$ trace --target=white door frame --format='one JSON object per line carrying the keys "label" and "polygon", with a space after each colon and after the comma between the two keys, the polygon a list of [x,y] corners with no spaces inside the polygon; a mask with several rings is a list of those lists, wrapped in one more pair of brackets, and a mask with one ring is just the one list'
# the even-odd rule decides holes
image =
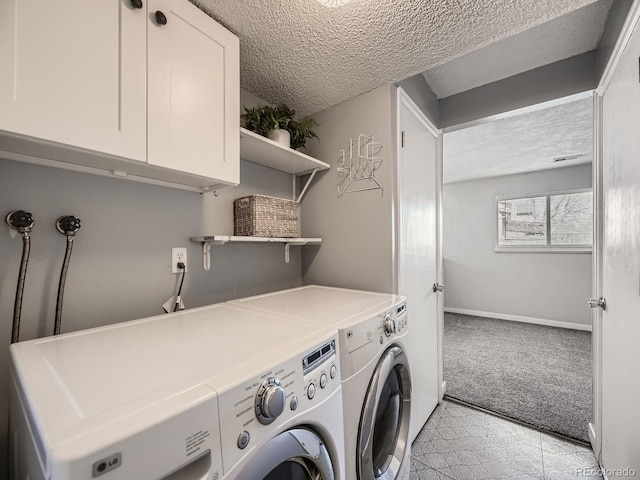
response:
{"label": "white door frame", "polygon": [[[442,236],[443,216],[443,151],[442,142],[443,134],[423,112],[406,92],[401,87],[397,87],[397,109],[396,118],[400,118],[400,108],[404,106],[419,120],[436,139],[437,144],[436,161],[436,209],[437,213],[436,274],[436,283],[443,284],[443,276]],[[443,347],[444,315],[444,295],[437,295],[437,325],[438,337],[437,341],[438,347],[438,396],[441,403],[446,389],[446,384],[443,378],[443,362],[444,356]],[[402,147],[401,140],[402,135],[400,121],[396,121],[396,137],[398,141],[396,147],[396,162],[402,157],[401,152]],[[398,185],[395,194],[395,204],[400,205],[402,185]],[[396,236],[401,233],[400,216],[396,211]],[[397,272],[397,278],[401,279],[400,270],[401,260],[396,257]],[[396,244],[399,245],[399,238],[395,238]],[[399,165],[396,165],[396,171],[399,171]],[[398,249],[396,249],[396,256],[398,255]]]}
{"label": "white door frame", "polygon": [[[594,299],[603,296],[602,273],[603,221],[604,203],[602,183],[603,153],[603,124],[602,120],[603,104],[603,98],[612,80],[623,53],[640,19],[640,0],[634,0],[599,83],[594,95],[594,153],[593,176],[594,210],[593,287],[592,292]],[[596,458],[602,465],[602,373],[603,319],[602,310],[597,308],[592,313],[593,411],[592,421],[589,425],[589,437]]]}

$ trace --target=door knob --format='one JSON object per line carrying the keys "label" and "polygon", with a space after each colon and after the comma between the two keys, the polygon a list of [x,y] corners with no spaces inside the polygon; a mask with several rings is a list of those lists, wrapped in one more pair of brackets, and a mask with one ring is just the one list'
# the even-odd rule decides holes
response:
{"label": "door knob", "polygon": [[589,299],[588,304],[590,308],[601,308],[606,311],[606,302],[605,298],[601,297],[598,299],[592,299],[594,298]]}
{"label": "door knob", "polygon": [[434,283],[433,286],[433,292],[443,292],[444,290],[444,286],[436,283]]}
{"label": "door knob", "polygon": [[142,0],[130,0],[131,6],[136,9],[141,9],[143,8],[143,4]]}

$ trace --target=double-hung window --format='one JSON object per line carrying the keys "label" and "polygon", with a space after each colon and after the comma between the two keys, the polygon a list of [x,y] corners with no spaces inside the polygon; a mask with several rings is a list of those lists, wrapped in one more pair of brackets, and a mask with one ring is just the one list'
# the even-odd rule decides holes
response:
{"label": "double-hung window", "polygon": [[496,197],[496,251],[503,252],[591,252],[593,232],[593,202],[592,189],[584,189],[526,195],[505,195]]}

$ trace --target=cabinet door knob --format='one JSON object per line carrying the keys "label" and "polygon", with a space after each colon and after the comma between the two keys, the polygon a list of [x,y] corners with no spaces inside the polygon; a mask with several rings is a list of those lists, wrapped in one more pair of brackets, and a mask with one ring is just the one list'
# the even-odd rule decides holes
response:
{"label": "cabinet door knob", "polygon": [[167,23],[167,19],[164,13],[163,12],[158,10],[155,13],[156,22],[160,25],[166,25]]}
{"label": "cabinet door knob", "polygon": [[141,9],[143,8],[143,4],[142,0],[130,0],[131,6],[136,9]]}

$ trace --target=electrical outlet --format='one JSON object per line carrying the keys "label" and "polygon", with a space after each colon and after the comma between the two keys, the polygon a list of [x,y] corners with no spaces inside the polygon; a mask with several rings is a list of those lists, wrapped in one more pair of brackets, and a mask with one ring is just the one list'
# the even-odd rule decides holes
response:
{"label": "electrical outlet", "polygon": [[183,247],[173,247],[172,251],[171,270],[174,274],[183,272],[178,267],[178,263],[183,262],[185,267],[183,271],[187,272],[187,248]]}

